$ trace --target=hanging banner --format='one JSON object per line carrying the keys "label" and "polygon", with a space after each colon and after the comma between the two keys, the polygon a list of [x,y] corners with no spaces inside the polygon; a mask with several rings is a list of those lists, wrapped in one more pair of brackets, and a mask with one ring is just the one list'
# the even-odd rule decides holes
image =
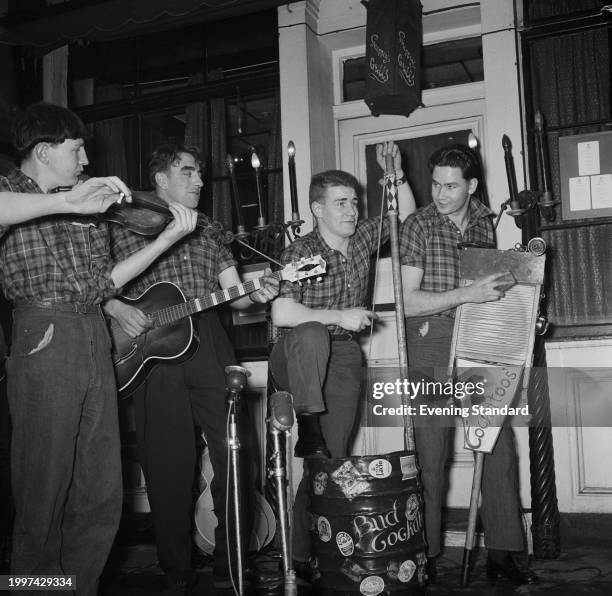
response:
{"label": "hanging banner", "polygon": [[370,0],[366,3],[367,9],[366,46],[366,79],[364,99],[374,116],[384,114],[403,115],[407,116],[421,104],[421,58],[422,36],[422,8],[419,0]]}

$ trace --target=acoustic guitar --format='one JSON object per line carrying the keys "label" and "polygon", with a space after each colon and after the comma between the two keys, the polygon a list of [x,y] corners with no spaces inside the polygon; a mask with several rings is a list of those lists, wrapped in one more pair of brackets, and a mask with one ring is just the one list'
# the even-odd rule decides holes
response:
{"label": "acoustic guitar", "polygon": [[[125,333],[116,320],[110,319],[110,333],[113,344],[113,360],[117,381],[119,397],[123,398],[128,396],[140,386],[155,364],[161,361],[180,361],[189,357],[197,346],[191,315],[211,308],[253,292],[261,288],[263,278],[257,278],[232,287],[220,290],[204,297],[187,300],[179,287],[170,282],[158,282],[134,299],[119,297],[124,303],[137,307],[153,320],[153,326],[144,333],[134,338]],[[297,282],[322,275],[326,269],[326,261],[318,255],[290,263],[271,275],[282,281]]]}

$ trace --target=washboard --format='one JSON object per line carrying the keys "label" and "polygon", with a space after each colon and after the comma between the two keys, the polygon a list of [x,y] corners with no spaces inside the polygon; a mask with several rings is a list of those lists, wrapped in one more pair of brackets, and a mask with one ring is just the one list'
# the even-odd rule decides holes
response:
{"label": "washboard", "polygon": [[[460,285],[469,285],[475,279],[495,273],[511,272],[517,284],[505,291],[505,296],[497,301],[477,304],[467,303],[457,307],[448,372],[456,379],[484,380],[484,393],[467,400],[464,405],[469,406],[470,415],[463,418],[465,447],[476,451],[491,452],[506,415],[492,413],[504,411],[503,405],[514,407],[527,404],[527,391],[542,284],[544,279],[545,256],[514,250],[505,251],[493,249],[467,247],[461,250]],[[473,403],[480,407],[473,408],[481,414],[472,413]]]}

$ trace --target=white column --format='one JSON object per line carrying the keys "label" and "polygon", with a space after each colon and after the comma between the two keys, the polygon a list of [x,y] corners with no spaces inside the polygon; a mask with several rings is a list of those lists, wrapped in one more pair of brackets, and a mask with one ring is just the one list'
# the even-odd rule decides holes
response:
{"label": "white column", "polygon": [[311,174],[335,167],[333,105],[333,86],[331,56],[329,51],[316,34],[320,2],[316,0],[307,0],[278,7],[279,35],[279,60],[281,103],[281,123],[284,153],[283,158],[285,209],[286,218],[290,219],[291,211],[286,146],[291,139],[296,147],[296,172],[298,199],[300,214],[305,221],[302,233],[312,230],[312,220],[308,200],[308,190]]}
{"label": "white column", "polygon": [[[509,196],[502,143],[502,137],[505,133],[511,140],[513,147],[513,154],[519,191],[525,188],[525,181],[522,151],[523,147],[516,30],[513,0],[481,1],[482,44],[486,103],[483,157],[487,174],[487,183],[491,207],[497,213],[500,206]],[[503,214],[497,232],[497,240],[500,248],[510,248],[521,240],[520,230],[515,226],[513,218]]]}

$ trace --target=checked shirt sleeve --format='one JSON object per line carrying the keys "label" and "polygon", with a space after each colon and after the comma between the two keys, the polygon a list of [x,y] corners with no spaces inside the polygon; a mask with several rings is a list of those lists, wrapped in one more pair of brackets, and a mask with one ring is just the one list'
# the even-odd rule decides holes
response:
{"label": "checked shirt sleeve", "polygon": [[95,283],[99,289],[102,299],[106,299],[116,295],[119,289],[115,285],[111,276],[115,263],[111,255],[111,244],[110,233],[107,223],[101,222],[98,226],[91,231],[91,269],[93,278]]}
{"label": "checked shirt sleeve", "polygon": [[[6,177],[0,175],[0,192],[5,192],[9,191],[9,192],[13,190],[9,181]],[[10,226],[6,226],[0,225],[0,240],[3,236],[9,230]]]}
{"label": "checked shirt sleeve", "polygon": [[427,244],[427,240],[425,230],[420,219],[415,214],[408,216],[400,226],[399,239],[399,248],[401,264],[425,270],[425,260]]}

